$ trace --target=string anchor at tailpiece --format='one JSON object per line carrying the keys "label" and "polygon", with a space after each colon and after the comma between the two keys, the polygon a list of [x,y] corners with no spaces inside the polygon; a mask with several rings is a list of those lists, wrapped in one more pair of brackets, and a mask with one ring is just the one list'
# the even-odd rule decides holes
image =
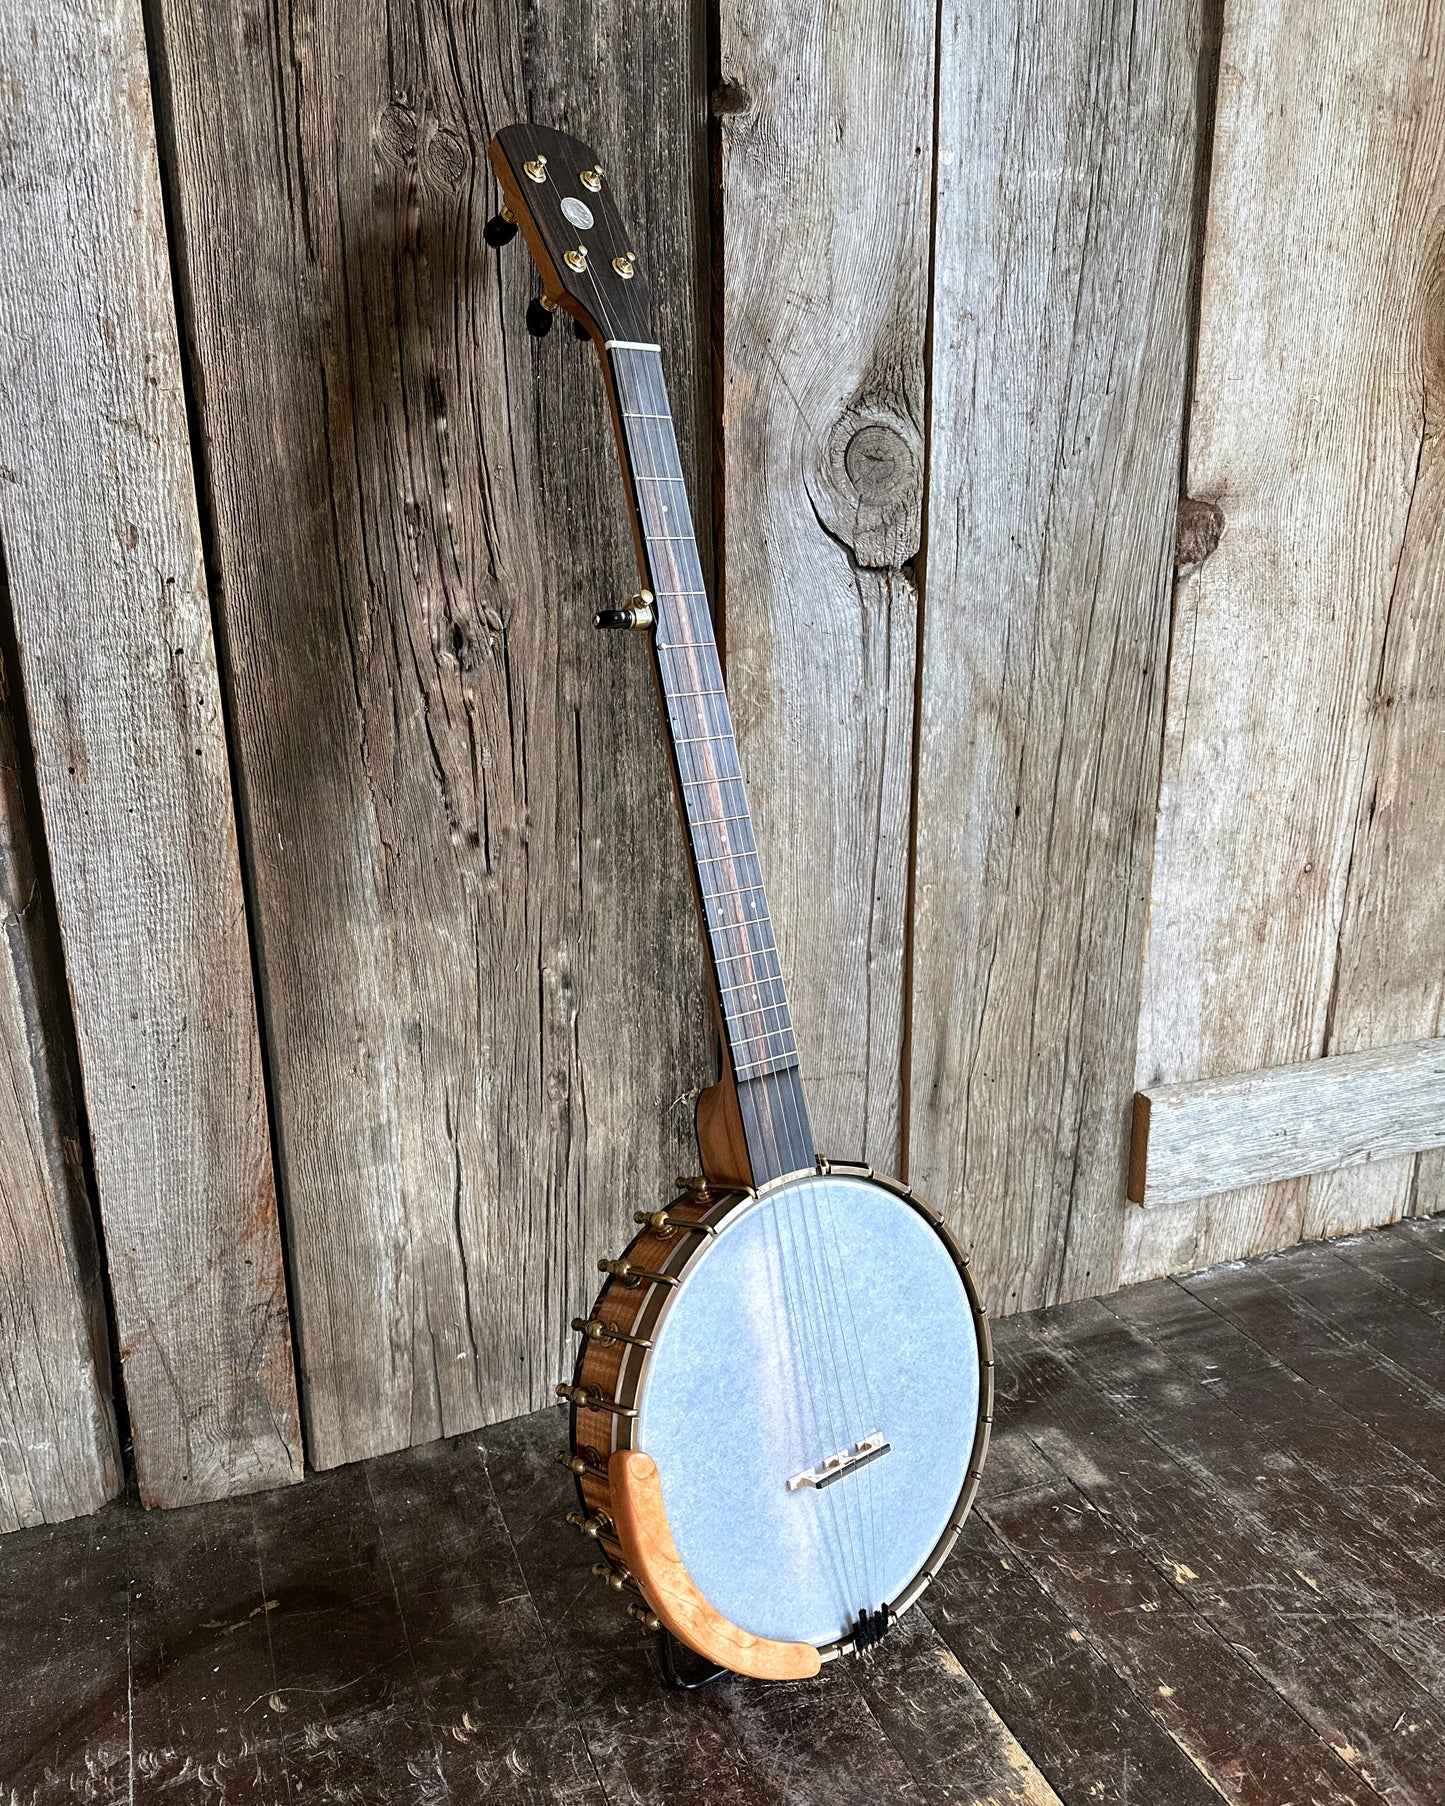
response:
{"label": "string anchor at tailpiece", "polygon": [[887,1606],[882,1606],[875,1611],[865,1610],[861,1612],[854,1628],[854,1650],[860,1654],[873,1647],[887,1634],[890,1624]]}

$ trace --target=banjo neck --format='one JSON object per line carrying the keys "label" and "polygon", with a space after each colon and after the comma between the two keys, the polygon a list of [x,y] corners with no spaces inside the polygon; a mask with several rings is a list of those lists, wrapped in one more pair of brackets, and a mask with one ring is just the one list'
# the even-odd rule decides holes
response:
{"label": "banjo neck", "polygon": [[635,613],[618,611],[598,617],[601,625],[623,614],[626,624],[649,625],[663,726],[707,957],[712,996],[736,1118],[753,1185],[814,1165],[815,1154],[798,1065],[798,1050],[770,915],[658,348],[644,341],[610,339],[602,348],[639,559],[648,593]]}
{"label": "banjo neck", "polygon": [[613,200],[609,179],[585,144],[546,126],[504,126],[488,149],[503,195],[503,211],[486,227],[487,242],[500,246],[520,230],[544,285],[528,312],[528,329],[542,336],[560,307],[585,329],[597,348],[609,392],[645,594],[631,608],[604,610],[598,626],[648,628],[666,742],[684,831],[723,1054],[724,1078],[698,1101],[698,1138],[708,1179],[761,1186],[770,1179],[814,1167],[816,1158],[799,1074],[796,1042],[768,908],[651,315],[647,278]]}

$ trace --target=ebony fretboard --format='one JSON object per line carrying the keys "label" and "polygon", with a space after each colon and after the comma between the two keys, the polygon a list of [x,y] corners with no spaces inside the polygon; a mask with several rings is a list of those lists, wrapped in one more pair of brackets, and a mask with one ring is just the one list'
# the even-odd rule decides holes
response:
{"label": "ebony fretboard", "polygon": [[657,616],[654,645],[664,713],[717,993],[722,1028],[737,1086],[755,1182],[814,1164],[814,1150],[798,1071],[797,1048],[774,937],[658,351],[657,347],[612,343],[606,348],[621,425],[622,447]]}

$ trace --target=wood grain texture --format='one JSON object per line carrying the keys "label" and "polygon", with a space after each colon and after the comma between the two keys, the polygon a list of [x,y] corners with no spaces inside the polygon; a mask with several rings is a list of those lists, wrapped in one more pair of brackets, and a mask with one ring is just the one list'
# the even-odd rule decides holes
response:
{"label": "wood grain texture", "polygon": [[910,1176],[962,1236],[991,1309],[1005,1312],[1112,1287],[1118,1274],[1138,967],[1149,865],[1184,393],[1201,26],[1194,0],[1167,0],[1145,12],[1107,0],[1077,0],[1067,8],[943,7],[933,339],[932,442],[919,752],[912,1034]]}
{"label": "wood grain texture", "polygon": [[1187,1084],[1165,1085],[1139,1095],[1146,1107],[1137,1112],[1129,1194],[1134,1202],[1150,1205],[1177,1203],[1272,1180],[1354,1166],[1445,1144],[1445,1039],[1433,1039]]}
{"label": "wood grain texture", "polygon": [[[936,1582],[865,1660],[838,1660],[807,1681],[766,1687],[733,1676],[690,1696],[663,1687],[655,1641],[590,1574],[596,1546],[564,1522],[572,1481],[552,1460],[563,1426],[553,1411],[311,1477],[305,1485],[183,1513],[145,1515],[124,1502],[98,1516],[7,1538],[0,1602],[0,1778],[24,1806],[69,1806],[86,1798],[171,1806],[254,1798],[493,1806],[895,1806],[1221,1806],[1439,1805],[1443,1482],[1394,1446],[1394,1400],[1377,1384],[1404,1350],[1375,1291],[1436,1265],[1429,1225],[1408,1223],[1339,1251],[1309,1248],[1221,1272],[1223,1304],[1251,1280],[1289,1305],[1295,1363],[1311,1348],[1350,1355],[1358,1384],[1348,1404],[1318,1389],[1174,1281],[1001,1324],[998,1450],[1028,1450],[1009,1485],[974,1512]],[[1441,1338],[1433,1286],[1421,1305],[1397,1301]],[[1420,1658],[1407,1669],[1381,1652],[1415,1638]],[[1351,1406],[1369,1394],[1378,1426],[1367,1430]],[[1353,1310],[1349,1269],[1374,1276]]]}
{"label": "wood grain texture", "polygon": [[[1293,0],[1226,8],[1187,486],[1224,515],[1218,550],[1179,584],[1166,713],[1159,829],[1141,1016],[1138,1087],[1197,1080],[1440,1032],[1440,700],[1430,661],[1439,659],[1442,523],[1440,496],[1442,205],[1445,201],[1445,18],[1412,0],[1390,0],[1321,33],[1319,10]],[[1330,1179],[1245,1189],[1180,1212],[1169,1235],[1137,1225],[1124,1277],[1227,1259],[1409,1208],[1410,1163],[1346,1184]]]}
{"label": "wood grain texture", "polygon": [[817,1142],[822,1153],[898,1171],[906,891],[917,598],[911,563],[920,546],[934,38],[932,7],[779,8],[750,0],[725,0],[721,7],[721,440],[725,491],[720,538],[729,687]]}
{"label": "wood grain texture", "polygon": [[690,1577],[669,1528],[657,1466],[650,1456],[637,1450],[620,1449],[610,1457],[608,1475],[619,1541],[626,1562],[656,1614],[687,1646],[709,1660],[740,1674],[771,1681],[804,1679],[819,1672],[820,1656],[813,1644],[759,1637],[728,1621],[707,1600]]}
{"label": "wood grain texture", "polygon": [[138,1478],[146,1502],[175,1505],[300,1478],[300,1451],[264,1091],[211,617],[202,564],[139,0],[90,0],[8,9],[2,57],[7,98],[0,130],[0,342],[6,346],[6,379],[0,386],[0,524],[68,975]]}
{"label": "wood grain texture", "polygon": [[564,1365],[566,1324],[591,1298],[597,1256],[615,1252],[631,1211],[692,1162],[689,1092],[712,1074],[696,936],[644,653],[624,636],[594,636],[590,613],[636,585],[596,357],[562,329],[539,345],[522,328],[535,279],[521,244],[496,255],[481,239],[495,197],[484,149],[497,126],[530,115],[588,139],[607,168],[652,283],[694,501],[704,414],[697,352],[705,212],[700,20],[685,7],[637,17],[619,6],[320,5],[300,13],[233,13],[193,0],[162,0],[179,237],[193,334],[284,1169],[310,1457],[323,1466],[502,1418],[543,1402]]}
{"label": "wood grain texture", "polygon": [[21,734],[7,659],[0,666],[0,1049],[0,1532],[94,1511],[120,1487],[120,1460],[111,1400],[106,1318],[74,1102],[69,1008],[61,969],[52,897],[42,881],[21,761]]}

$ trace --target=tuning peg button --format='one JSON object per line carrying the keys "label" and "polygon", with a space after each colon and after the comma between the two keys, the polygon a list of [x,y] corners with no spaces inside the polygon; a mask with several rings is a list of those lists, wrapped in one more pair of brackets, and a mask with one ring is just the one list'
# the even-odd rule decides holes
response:
{"label": "tuning peg button", "polygon": [[488,220],[484,227],[484,238],[488,245],[498,249],[506,245],[516,236],[519,229],[515,221],[509,218],[503,213],[499,212]]}
{"label": "tuning peg button", "polygon": [[579,320],[574,317],[572,321],[572,329],[576,337],[580,340],[588,340],[591,336],[587,327]]}
{"label": "tuning peg button", "polygon": [[627,607],[619,609],[601,609],[594,616],[594,626],[600,629],[638,630],[654,626],[656,619],[653,593],[644,589],[633,597]]}
{"label": "tuning peg button", "polygon": [[535,338],[543,338],[550,332],[553,322],[553,313],[546,306],[541,297],[534,297],[528,307],[526,317],[527,330]]}

